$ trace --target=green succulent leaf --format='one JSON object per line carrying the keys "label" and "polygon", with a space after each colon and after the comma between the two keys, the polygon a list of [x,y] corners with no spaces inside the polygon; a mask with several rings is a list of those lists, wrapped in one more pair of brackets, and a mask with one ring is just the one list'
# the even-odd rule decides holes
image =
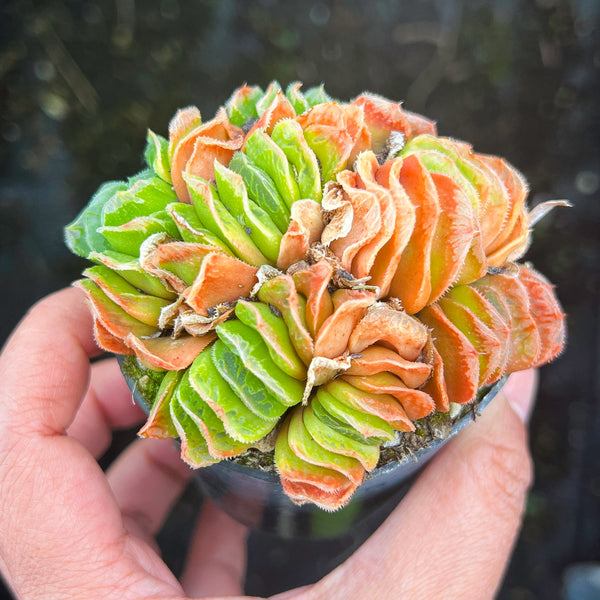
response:
{"label": "green succulent leaf", "polygon": [[139,321],[153,327],[157,327],[161,311],[165,307],[171,304],[171,300],[160,298],[140,292],[117,273],[104,265],[98,265],[85,270],[83,274],[90,279],[114,302],[130,315]]}
{"label": "green succulent leaf", "polygon": [[134,186],[138,181],[143,180],[153,179],[156,175],[152,168],[146,168],[133,175],[127,178],[127,187],[129,188]]}
{"label": "green succulent leaf", "polygon": [[369,445],[378,445],[380,440],[375,440],[373,444],[373,440],[367,438],[361,434],[352,427],[329,412],[323,405],[322,400],[325,395],[320,388],[316,395],[311,400],[310,404],[316,418],[325,426],[330,428],[336,432],[360,443]]}
{"label": "green succulent leaf", "polygon": [[335,100],[325,92],[324,86],[322,83],[321,85],[309,88],[304,94],[304,96],[310,107],[323,103]]}
{"label": "green succulent leaf", "polygon": [[290,218],[290,210],[285,203],[279,193],[275,184],[267,173],[254,164],[247,155],[241,152],[237,152],[230,161],[229,168],[233,171],[241,175],[247,190],[248,196],[269,215],[278,228],[281,233],[285,233],[288,229]]}
{"label": "green succulent leaf", "polygon": [[278,256],[282,235],[267,213],[249,198],[242,177],[233,171],[215,161],[215,176],[218,192],[222,202],[241,225],[259,249],[271,262],[276,263]]}
{"label": "green succulent leaf", "polygon": [[253,86],[251,87],[246,87],[241,90],[237,90],[225,104],[228,117],[231,123],[241,128],[249,119],[258,118],[256,107],[257,102],[263,97],[264,93],[259,86]]}
{"label": "green succulent leaf", "polygon": [[194,468],[204,467],[219,461],[213,458],[209,452],[208,445],[196,420],[191,417],[187,410],[185,410],[181,402],[181,392],[178,385],[171,398],[170,407],[170,413],[173,424],[181,441],[181,453],[182,457],[188,464]]}
{"label": "green succulent leaf", "polygon": [[106,250],[102,253],[90,252],[89,259],[97,264],[101,264],[118,273],[125,280],[136,288],[148,294],[169,300],[173,300],[177,297],[176,293],[166,287],[166,285],[158,278],[144,271],[140,265],[138,258],[112,250]]}
{"label": "green succulent leaf", "polygon": [[271,136],[272,140],[282,149],[289,162],[294,166],[297,177],[300,199],[312,199],[320,203],[322,194],[321,185],[321,177],[317,157],[306,142],[301,126],[295,121],[286,119],[278,122],[273,129]]}
{"label": "green succulent leaf", "polygon": [[269,175],[274,182],[279,193],[290,210],[293,203],[300,198],[300,193],[297,185],[289,162],[283,151],[264,131],[258,129],[246,139],[245,152],[252,161]]}
{"label": "green succulent leaf", "polygon": [[[224,424],[211,407],[205,400],[209,397],[201,395],[200,390],[196,388],[194,384],[198,383],[197,379],[192,377],[194,362],[191,367],[185,373],[177,389],[177,398],[182,407],[195,422],[199,428],[207,443],[210,454],[216,458],[222,458],[239,454],[248,448],[247,444],[234,439],[226,432]],[[197,359],[202,356],[202,352]]]}
{"label": "green succulent leaf", "polygon": [[212,359],[215,366],[219,372],[238,396],[252,412],[266,420],[277,420],[285,411],[287,407],[275,398],[261,380],[246,369],[241,359],[223,343],[219,339],[219,344],[215,343]]}
{"label": "green succulent leaf", "polygon": [[98,227],[98,232],[101,233],[113,249],[119,252],[133,256],[139,256],[140,247],[143,242],[150,236],[157,233],[166,233],[175,239],[179,238],[178,230],[173,221],[165,211],[160,211],[148,216],[135,217],[128,222],[117,226],[108,226]]}
{"label": "green succulent leaf", "polygon": [[[212,346],[210,352],[211,364],[205,367],[213,373],[217,373],[224,387],[228,393],[218,397],[223,410],[227,413],[227,418],[232,421],[230,434],[241,441],[251,442],[259,440],[271,431],[286,408],[281,403],[273,402],[280,413],[275,416],[266,418],[254,411],[254,404],[247,402],[248,395],[248,386],[246,382],[240,386],[229,386],[228,381],[222,376],[221,365],[228,364],[227,370],[230,374],[235,369],[235,363],[239,360],[221,340],[217,340]],[[252,374],[246,371],[247,376]]]}
{"label": "green succulent leaf", "polygon": [[318,390],[317,396],[323,407],[327,412],[339,420],[345,423],[353,430],[360,433],[364,438],[377,440],[377,443],[387,440],[393,440],[395,436],[393,428],[383,419],[377,416],[358,410],[327,392],[325,387]]}
{"label": "green succulent leaf", "polygon": [[157,177],[146,179],[140,179],[132,186],[125,190],[115,193],[104,205],[102,212],[102,226],[118,226],[127,223],[136,217],[147,216],[164,210],[167,205],[177,200],[176,196],[170,185]]}
{"label": "green succulent leaf", "polygon": [[299,82],[291,82],[286,89],[286,95],[295,110],[296,114],[301,114],[307,110],[310,106],[304,95],[300,90],[302,84]]}
{"label": "green succulent leaf", "polygon": [[238,355],[247,369],[262,381],[272,394],[283,404],[287,406],[292,406],[301,402],[304,390],[302,383],[282,371],[271,358],[267,348],[260,334],[240,321],[228,321],[217,326],[216,331],[218,336],[232,351]]}
{"label": "green succulent leaf", "polygon": [[[288,436],[289,444],[294,453],[316,465],[338,469],[342,472],[347,473],[351,473],[361,469],[360,463],[355,457],[342,453],[330,450],[319,443],[316,439],[308,430],[303,418],[305,411],[304,407],[297,407],[292,412],[289,421],[289,431]],[[320,424],[320,428],[326,427]]]}
{"label": "green succulent leaf", "polygon": [[356,458],[361,462],[365,469],[369,471],[376,467],[379,457],[379,448],[356,440],[348,437],[330,428],[317,418],[313,410],[311,404],[303,408],[303,421],[307,430],[316,442],[323,447],[333,452]]}
{"label": "green succulent leaf", "polygon": [[307,372],[304,363],[300,360],[292,343],[285,321],[281,316],[277,316],[268,305],[261,302],[249,302],[245,300],[239,300],[234,311],[241,322],[251,327],[260,334],[269,352],[270,356],[277,366],[285,373],[298,380],[303,381],[306,377]]}
{"label": "green succulent leaf", "polygon": [[228,435],[239,442],[248,443],[257,441],[269,432],[275,424],[276,420],[267,420],[257,415],[247,407],[216,369],[213,359],[216,353],[219,357],[223,342],[217,340],[211,347],[211,349],[201,353],[195,360],[189,370],[190,383],[214,412],[221,421]]}
{"label": "green succulent leaf", "polygon": [[170,164],[168,150],[168,140],[149,129],[148,128],[146,146],[144,152],[144,158],[147,164],[161,179],[170,184],[172,183],[170,171]]}
{"label": "green succulent leaf", "polygon": [[65,243],[73,253],[88,259],[91,251],[101,252],[110,248],[109,244],[103,235],[98,232],[98,228],[102,225],[101,215],[104,206],[116,193],[126,189],[125,182],[111,181],[100,186],[90,201],[73,222],[65,227]]}
{"label": "green succulent leaf", "polygon": [[[321,481],[328,477],[340,478],[340,473],[323,466],[311,463],[299,457],[297,453],[291,449],[288,440],[289,430],[286,422],[277,438],[275,448],[275,460],[279,470],[282,473],[291,473],[303,479],[310,479],[316,481]],[[321,451],[326,452],[322,449],[317,449],[316,457],[322,460]]]}
{"label": "green succulent leaf", "polygon": [[201,178],[188,174],[184,174],[184,178],[188,186],[194,207],[200,220],[204,226],[220,239],[226,243],[237,257],[251,265],[259,267],[270,262],[260,251],[246,231],[221,202],[215,189]]}
{"label": "green succulent leaf", "polygon": [[207,229],[203,227],[195,209],[192,205],[181,202],[175,202],[166,206],[166,211],[173,220],[183,241],[215,246],[226,254],[233,256],[233,252],[229,248],[222,240]]}
{"label": "green succulent leaf", "polygon": [[278,92],[282,91],[280,84],[276,81],[272,81],[269,85],[263,96],[256,102],[256,109],[258,117],[262,116],[274,100],[277,93]]}

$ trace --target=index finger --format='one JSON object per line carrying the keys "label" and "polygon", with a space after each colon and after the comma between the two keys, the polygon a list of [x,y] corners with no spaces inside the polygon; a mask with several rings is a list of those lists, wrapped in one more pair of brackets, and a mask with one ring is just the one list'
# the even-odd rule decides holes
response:
{"label": "index finger", "polygon": [[15,434],[62,434],[70,424],[87,388],[89,375],[89,358],[101,352],[95,343],[92,331],[92,316],[86,306],[83,293],[77,289],[71,288],[54,293],[33,306],[9,339],[0,357],[0,379],[3,385],[3,392],[0,396],[0,414],[3,420],[0,427],[8,436]]}

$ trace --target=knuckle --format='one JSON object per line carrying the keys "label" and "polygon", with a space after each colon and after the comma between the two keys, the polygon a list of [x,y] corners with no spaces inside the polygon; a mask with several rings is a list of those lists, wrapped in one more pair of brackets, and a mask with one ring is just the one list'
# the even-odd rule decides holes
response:
{"label": "knuckle", "polygon": [[59,292],[55,292],[40,299],[31,306],[27,312],[27,317],[31,318],[44,320],[45,319],[56,310],[60,310],[62,306],[59,295]]}

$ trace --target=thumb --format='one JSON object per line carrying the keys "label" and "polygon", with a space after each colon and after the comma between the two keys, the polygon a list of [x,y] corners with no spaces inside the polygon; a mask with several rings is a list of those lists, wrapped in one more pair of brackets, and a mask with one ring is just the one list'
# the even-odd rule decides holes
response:
{"label": "thumb", "polygon": [[476,421],[450,442],[428,466],[407,495],[386,521],[356,553],[317,585],[329,595],[323,597],[351,599],[369,597],[381,598],[491,598],[499,584],[520,525],[527,491],[532,479],[532,467],[527,445],[526,421],[532,406],[537,380],[534,370],[513,374],[503,389]]}

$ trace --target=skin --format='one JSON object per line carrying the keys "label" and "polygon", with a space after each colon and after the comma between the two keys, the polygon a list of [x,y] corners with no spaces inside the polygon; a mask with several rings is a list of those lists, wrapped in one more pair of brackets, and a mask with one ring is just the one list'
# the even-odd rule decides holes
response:
{"label": "skin", "polygon": [[[169,440],[136,440],[104,474],[95,460],[110,444],[111,430],[144,421],[142,413],[130,402],[130,395],[113,358],[90,364],[89,359],[99,353],[93,339],[91,318],[80,290],[68,289],[51,295],[34,306],[13,333],[0,356],[0,571],[18,599],[159,599],[246,597],[241,594],[245,570],[245,529],[209,503],[200,515],[181,582],[177,581],[158,555],[154,536],[191,475]],[[316,584],[274,596],[279,600],[430,598],[492,598],[499,585],[520,526],[526,493],[533,477],[525,427],[537,385],[533,370],[513,374],[502,392],[475,423],[450,442],[430,464],[389,518],[349,559]]]}

